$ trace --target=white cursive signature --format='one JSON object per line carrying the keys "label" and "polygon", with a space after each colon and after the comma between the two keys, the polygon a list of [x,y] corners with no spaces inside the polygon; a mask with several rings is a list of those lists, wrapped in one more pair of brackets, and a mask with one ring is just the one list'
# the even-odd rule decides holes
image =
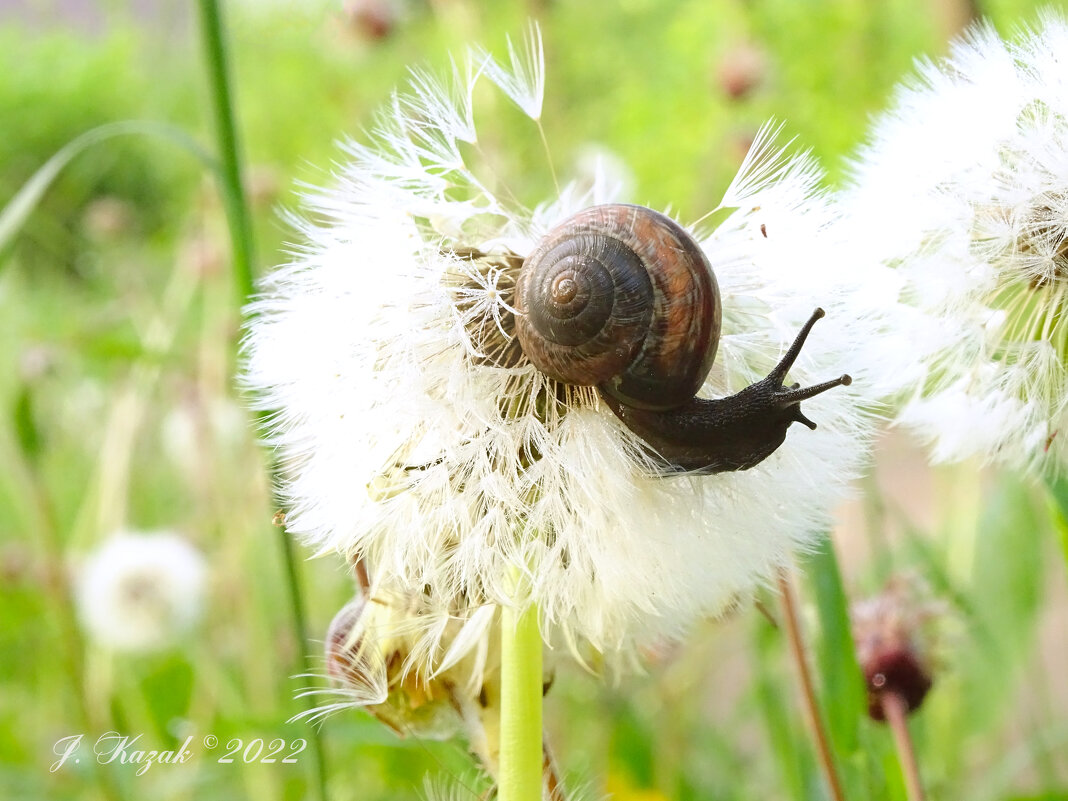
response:
{"label": "white cursive signature", "polygon": [[[183,764],[193,755],[189,747],[193,739],[192,735],[188,736],[179,748],[172,750],[143,749],[138,747],[138,742],[142,736],[129,737],[114,731],[110,731],[100,736],[94,744],[93,750],[97,763],[102,764],[118,763],[139,765],[135,774],[139,776],[147,772],[153,764]],[[74,754],[82,743],[84,735],[76,734],[62,738],[55,743],[52,751],[60,757],[50,766],[50,772],[55,772],[65,764]],[[81,761],[75,756],[75,763]]]}

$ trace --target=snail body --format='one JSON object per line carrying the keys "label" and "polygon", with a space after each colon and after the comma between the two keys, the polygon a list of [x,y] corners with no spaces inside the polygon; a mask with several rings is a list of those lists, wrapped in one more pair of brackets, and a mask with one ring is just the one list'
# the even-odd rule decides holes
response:
{"label": "snail body", "polygon": [[659,212],[635,205],[611,204],[587,208],[553,229],[524,261],[515,287],[516,332],[521,348],[531,362],[549,377],[566,383],[597,387],[607,406],[644,441],[664,473],[712,473],[747,469],[761,462],[781,445],[792,421],[816,428],[800,411],[800,401],[851,381],[848,375],[808,388],[784,385],[785,377],[822,310],[817,308],[779,364],[764,379],[725,399],[696,398],[714,362],[722,319],[720,295],[714,272],[699,244],[678,224]]}

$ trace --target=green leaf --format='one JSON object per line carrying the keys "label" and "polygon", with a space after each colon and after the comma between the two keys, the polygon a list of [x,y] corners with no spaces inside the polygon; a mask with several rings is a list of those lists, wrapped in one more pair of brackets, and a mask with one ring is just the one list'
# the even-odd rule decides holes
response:
{"label": "green leaf", "polygon": [[1050,497],[1054,503],[1058,513],[1054,522],[1060,550],[1065,566],[1068,571],[1068,479],[1062,476],[1046,480],[1046,484]]}
{"label": "green leaf", "polygon": [[191,137],[179,128],[160,122],[131,120],[107,124],[91,129],[72,140],[53,155],[45,164],[41,166],[0,211],[0,255],[6,250],[49,188],[65,167],[78,155],[93,145],[120,136],[136,135],[160,138],[171,142],[192,155],[218,176],[222,175],[217,161]]}
{"label": "green leaf", "polygon": [[20,449],[29,463],[35,462],[41,450],[41,438],[34,408],[32,387],[28,384],[23,382],[17,394],[13,411],[14,427]]}
{"label": "green leaf", "polygon": [[796,801],[808,801],[810,796],[808,789],[818,784],[814,781],[811,765],[806,763],[800,750],[801,734],[791,722],[790,714],[791,706],[783,696],[782,689],[785,683],[781,676],[772,675],[772,666],[782,663],[781,638],[778,631],[762,618],[757,624],[753,658],[755,694],[771,749],[778,766],[783,786]]}
{"label": "green leaf", "polygon": [[833,746],[840,757],[847,757],[855,752],[859,747],[858,730],[860,721],[866,714],[866,693],[861,672],[857,663],[851,631],[848,604],[834,550],[829,538],[824,538],[818,547],[806,560],[803,568],[811,591],[816,601],[819,624],[819,635],[815,643],[816,667],[822,686],[822,704]]}

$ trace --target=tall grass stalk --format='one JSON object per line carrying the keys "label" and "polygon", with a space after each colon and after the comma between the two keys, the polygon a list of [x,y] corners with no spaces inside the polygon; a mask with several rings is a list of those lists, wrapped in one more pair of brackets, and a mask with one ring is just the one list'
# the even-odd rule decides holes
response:
{"label": "tall grass stalk", "polygon": [[[251,218],[242,180],[241,152],[236,127],[228,57],[228,46],[218,0],[199,0],[201,35],[209,81],[221,170],[222,192],[229,229],[233,256],[233,272],[238,303],[243,307],[255,292],[253,272],[254,246]],[[310,673],[312,669],[307,648],[308,640],[304,599],[294,548],[284,528],[278,527],[277,531],[283,559],[294,633],[298,643],[303,674]],[[325,760],[319,730],[309,725],[308,738],[311,748],[317,796],[323,801],[327,798]],[[273,486],[277,486],[277,467],[272,460],[269,467]],[[307,708],[315,705],[312,696],[305,696]]]}

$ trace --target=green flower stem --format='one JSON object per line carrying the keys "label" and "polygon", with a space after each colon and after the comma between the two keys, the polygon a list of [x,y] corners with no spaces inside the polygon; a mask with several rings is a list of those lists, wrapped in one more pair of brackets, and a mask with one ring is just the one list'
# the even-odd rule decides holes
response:
{"label": "green flower stem", "polygon": [[541,801],[543,781],[542,700],[543,690],[542,645],[537,606],[529,605],[524,608],[504,607],[502,613],[501,711],[499,801]]}
{"label": "green flower stem", "polygon": [[[243,307],[255,292],[253,272],[254,251],[251,218],[242,180],[241,154],[236,128],[226,40],[218,0],[200,0],[199,5],[202,37],[208,73],[221,170],[221,188],[230,234],[234,265],[233,269],[237,299]],[[282,553],[294,632],[298,642],[304,674],[312,670],[307,650],[308,640],[303,592],[292,543],[283,528],[277,528]],[[327,799],[325,757],[318,729],[309,726],[308,735],[318,798]],[[273,460],[269,466],[271,486],[279,486],[279,472]],[[305,702],[307,708],[314,706],[314,699],[307,695]]]}

